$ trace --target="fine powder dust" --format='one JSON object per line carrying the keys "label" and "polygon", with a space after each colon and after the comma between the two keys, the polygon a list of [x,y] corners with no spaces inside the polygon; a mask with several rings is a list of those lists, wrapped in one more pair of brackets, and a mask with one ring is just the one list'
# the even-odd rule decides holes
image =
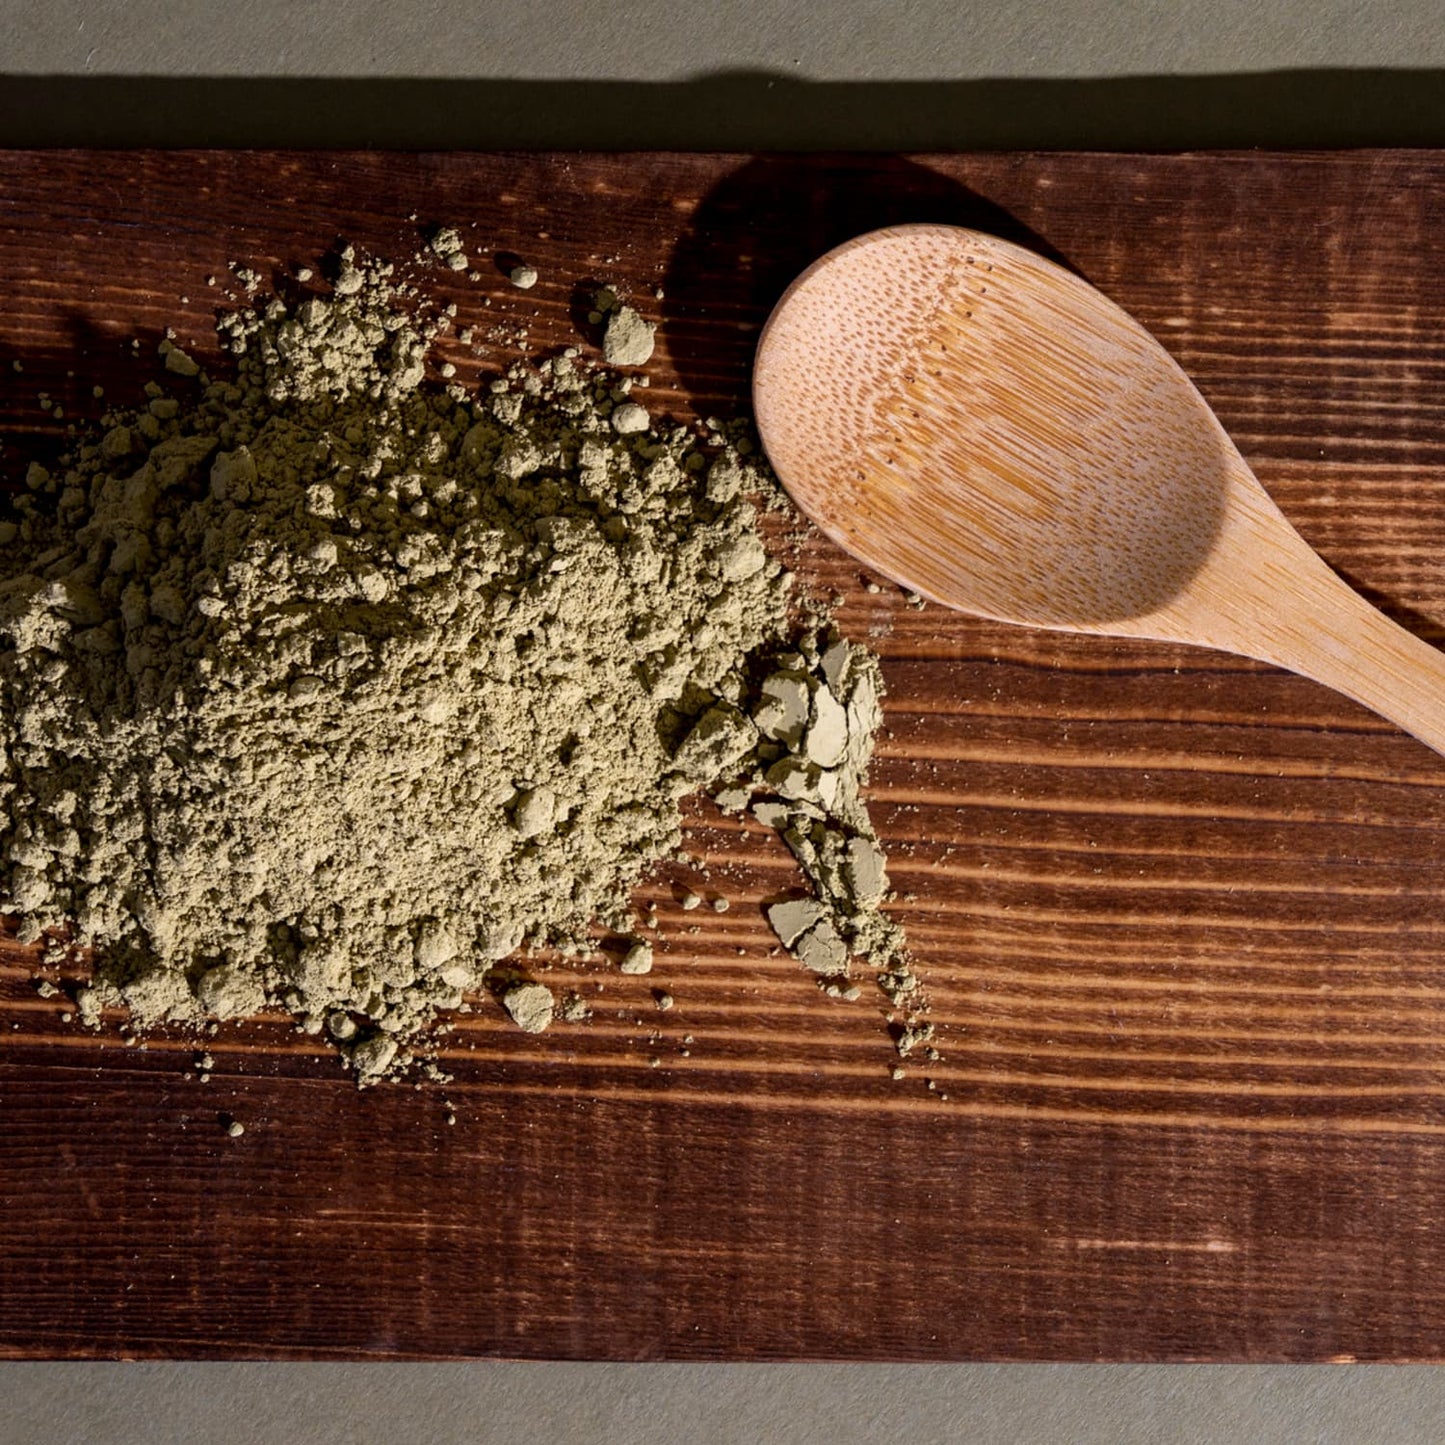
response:
{"label": "fine powder dust", "polygon": [[[426,381],[427,348],[448,319],[407,314],[389,268],[346,252],[330,295],[264,302],[221,321],[236,378],[214,381],[169,341],[161,349],[176,395],[151,384],[149,405],[81,438],[53,470],[31,466],[0,547],[0,908],[18,917],[21,940],[47,939],[52,961],[90,947],[95,977],[75,998],[84,1021],[122,1005],[138,1026],[240,1016],[277,1004],[336,1045],[363,1081],[396,1072],[425,1051],[424,1029],[521,948],[596,953],[598,927],[629,935],[631,886],[681,844],[680,798],[703,787],[780,831],[812,887],[772,921],[782,942],[835,990],[856,954],[912,987],[899,930],[884,916],[885,861],[859,795],[880,717],[877,661],[831,633],[762,544],[757,506],[781,495],[738,429],[654,426],[627,377],[571,352],[506,374],[478,393]],[[517,1025],[538,1032],[553,1018],[550,991],[527,982],[503,999]],[[625,359],[651,350],[651,334],[629,321]]]}

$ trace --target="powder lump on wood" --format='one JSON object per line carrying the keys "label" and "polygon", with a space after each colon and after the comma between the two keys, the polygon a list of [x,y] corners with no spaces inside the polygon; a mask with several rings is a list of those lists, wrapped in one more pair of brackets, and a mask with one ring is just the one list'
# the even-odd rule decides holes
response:
{"label": "powder lump on wood", "polygon": [[[50,933],[95,951],[95,980],[77,996],[82,1020],[123,1005],[138,1025],[238,1016],[277,1004],[337,1045],[363,1080],[394,1070],[437,1011],[457,1007],[499,961],[528,946],[592,951],[596,926],[630,932],[629,889],[681,841],[680,798],[704,786],[780,831],[813,885],[814,897],[773,908],[779,937],[811,970],[842,975],[852,953],[897,968],[903,938],[878,909],[887,887],[882,854],[859,794],[879,717],[877,663],[861,647],[792,629],[791,577],[765,552],[752,496],[773,486],[760,464],[683,429],[654,427],[616,374],[566,355],[512,371],[479,394],[426,382],[427,349],[440,325],[404,315],[388,269],[344,253],[331,297],[265,301],[220,323],[236,376],[215,381],[168,341],[162,362],[180,389],[82,439],[53,471],[33,464],[5,527],[0,566],[0,903],[28,942]],[[652,349],[652,329],[624,307],[609,320],[607,354],[633,366]],[[520,1027],[539,1032],[553,1017],[550,991],[526,982],[502,995]],[[460,237],[442,230],[431,245],[444,265],[462,254]],[[645,973],[652,948],[635,944],[622,967]]]}

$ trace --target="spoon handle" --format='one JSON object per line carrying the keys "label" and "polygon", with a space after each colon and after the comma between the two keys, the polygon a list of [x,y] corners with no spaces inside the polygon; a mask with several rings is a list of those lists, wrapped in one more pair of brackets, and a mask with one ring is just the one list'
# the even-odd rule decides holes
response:
{"label": "spoon handle", "polygon": [[1335,574],[1304,541],[1292,533],[1293,546],[1281,547],[1280,566],[1261,565],[1257,557],[1249,591],[1255,591],[1252,638],[1239,637],[1228,644],[1238,652],[1284,667],[1346,695],[1394,723],[1437,752],[1445,756],[1445,655],[1378,611]]}
{"label": "spoon handle", "polygon": [[1355,699],[1405,730],[1438,753],[1445,755],[1445,655],[1371,607],[1345,584],[1337,581],[1333,609],[1319,616],[1297,670]]}

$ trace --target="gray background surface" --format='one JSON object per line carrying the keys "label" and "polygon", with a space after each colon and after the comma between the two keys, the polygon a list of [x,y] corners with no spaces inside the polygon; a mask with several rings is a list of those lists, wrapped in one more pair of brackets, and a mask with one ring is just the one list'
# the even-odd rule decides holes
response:
{"label": "gray background surface", "polygon": [[[207,0],[0,0],[0,144],[319,144],[945,148],[986,145],[1082,147],[1445,142],[1445,29],[1436,0],[1211,0],[834,0],[833,4],[722,0],[686,5],[660,0],[429,0],[283,0],[226,6]],[[290,1442],[542,1442],[855,1442],[1228,1442],[1421,1442],[1439,1439],[1445,1377],[1432,1368],[1148,1366],[644,1366],[475,1364],[462,1366],[18,1365],[0,1367],[0,1442]]]}
{"label": "gray background surface", "polygon": [[206,0],[8,0],[7,71],[37,73],[347,76],[672,79],[731,68],[797,69],[812,78],[930,80],[966,77],[1162,74],[1312,66],[1416,66],[1438,64],[1445,55],[1439,6],[1411,0],[1213,0],[1207,7],[1170,0],[844,0],[807,4],[789,0],[715,0],[705,5],[666,0],[619,0],[605,5],[579,0],[415,0],[406,6],[391,0],[258,0],[234,8]]}

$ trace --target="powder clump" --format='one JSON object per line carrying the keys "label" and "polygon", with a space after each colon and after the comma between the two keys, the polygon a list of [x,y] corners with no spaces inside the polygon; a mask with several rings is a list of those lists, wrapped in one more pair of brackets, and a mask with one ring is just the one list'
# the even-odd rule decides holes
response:
{"label": "powder clump", "polygon": [[654,347],[655,327],[644,320],[634,308],[621,304],[608,313],[603,340],[603,353],[607,363],[614,366],[633,367],[644,365],[651,357]]}
{"label": "powder clump", "polygon": [[619,966],[622,973],[630,975],[645,975],[651,971],[653,964],[653,946],[645,940],[636,940],[631,944],[622,958]]}
{"label": "powder clump", "polygon": [[525,983],[515,985],[507,989],[502,998],[503,1006],[516,1024],[526,1032],[537,1033],[544,1031],[552,1021],[554,1010],[554,1000],[549,988],[539,983]]}
{"label": "powder clump", "polygon": [[442,227],[436,231],[429,241],[429,248],[437,259],[450,269],[458,271],[467,270],[468,264],[463,241],[458,231],[451,227]]}

